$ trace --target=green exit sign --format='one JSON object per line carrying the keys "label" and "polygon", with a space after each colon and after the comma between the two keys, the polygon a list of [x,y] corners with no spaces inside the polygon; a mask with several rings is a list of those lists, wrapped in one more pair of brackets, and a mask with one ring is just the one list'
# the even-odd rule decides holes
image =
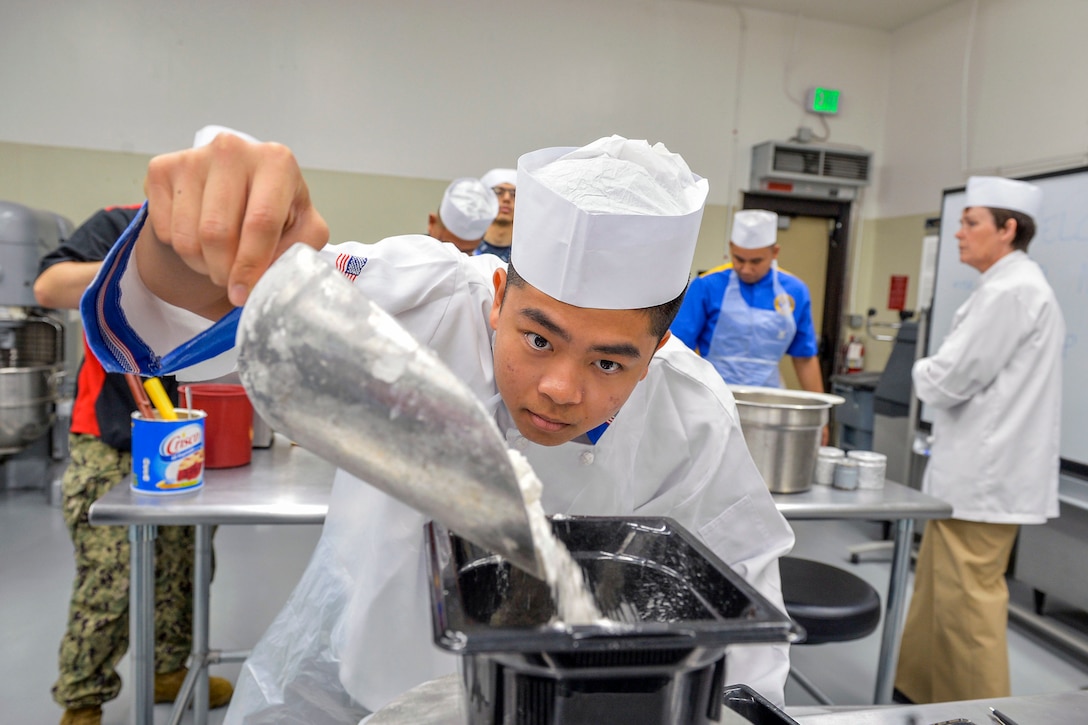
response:
{"label": "green exit sign", "polygon": [[807,97],[807,110],[816,113],[833,115],[838,113],[840,92],[838,89],[834,89],[819,87],[814,87],[809,90]]}

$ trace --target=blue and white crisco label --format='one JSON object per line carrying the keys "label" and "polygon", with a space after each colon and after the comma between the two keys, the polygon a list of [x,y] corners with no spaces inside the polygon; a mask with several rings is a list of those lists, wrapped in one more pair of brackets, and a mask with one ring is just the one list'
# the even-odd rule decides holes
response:
{"label": "blue and white crisco label", "polygon": [[141,492],[152,493],[172,493],[192,490],[203,485],[204,455],[204,412],[178,409],[179,421],[146,420],[136,412],[132,418],[132,433],[133,489]]}

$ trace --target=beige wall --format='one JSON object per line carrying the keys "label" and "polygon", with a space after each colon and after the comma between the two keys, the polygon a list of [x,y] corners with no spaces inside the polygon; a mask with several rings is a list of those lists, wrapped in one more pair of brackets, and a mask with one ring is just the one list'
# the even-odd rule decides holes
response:
{"label": "beige wall", "polygon": [[[144,199],[143,184],[149,155],[5,143],[0,143],[0,199],[60,214],[78,225],[100,208],[116,204],[139,203]],[[427,213],[436,209],[447,182],[442,181],[312,170],[306,169],[304,173],[314,198],[330,227],[330,239],[337,241],[353,240],[370,241],[397,234],[426,232]]]}
{"label": "beige wall", "polygon": [[304,173],[316,206],[326,218],[330,228],[330,240],[334,242],[349,241],[374,242],[385,237],[401,234],[426,234],[428,214],[436,211],[448,182],[442,181],[305,169]]}
{"label": "beige wall", "polygon": [[143,180],[149,157],[145,155],[5,143],[0,143],[0,199],[60,214],[78,225],[101,207],[120,204],[137,203],[143,200]]}
{"label": "beige wall", "polygon": [[[78,225],[102,206],[142,201],[148,155],[5,143],[0,143],[0,199],[63,215]],[[427,214],[436,209],[446,181],[306,169],[305,175],[316,204],[328,221],[331,241],[355,240],[369,242],[397,234],[425,233]],[[915,307],[923,225],[927,215],[913,215],[880,220],[867,220],[860,225],[854,268],[860,271],[855,302],[846,309],[863,315],[870,306],[878,308],[877,320],[894,321],[897,315],[886,310],[888,276],[892,274],[909,274],[908,307]],[[725,260],[725,243],[731,211],[727,206],[711,204],[706,207],[691,272],[695,273],[719,265]],[[892,345],[866,339],[866,370],[882,370]]]}
{"label": "beige wall", "polygon": [[[869,308],[876,308],[873,322],[894,323],[899,321],[898,312],[887,309],[890,275],[908,275],[906,309],[917,310],[917,298],[925,220],[938,214],[920,214],[865,221],[860,232],[857,290],[857,299],[849,308],[864,318]],[[844,335],[860,336],[865,346],[865,369],[875,371],[883,370],[894,343],[875,340],[864,334],[864,325],[859,329],[844,328]],[[891,329],[874,327],[874,334],[895,335]]]}
{"label": "beige wall", "polygon": [[[0,199],[61,214],[77,225],[103,206],[143,201],[144,196],[142,186],[149,155],[0,143]],[[447,181],[305,169],[304,174],[316,204],[330,225],[330,240],[371,242],[397,234],[426,233],[427,214],[436,211]],[[709,204],[705,212],[692,272],[719,265],[723,261],[728,208]]]}

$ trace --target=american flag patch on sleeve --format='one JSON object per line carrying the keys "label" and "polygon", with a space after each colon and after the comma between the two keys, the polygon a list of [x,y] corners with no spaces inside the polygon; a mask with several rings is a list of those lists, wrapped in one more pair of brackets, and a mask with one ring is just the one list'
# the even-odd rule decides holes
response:
{"label": "american flag patch on sleeve", "polygon": [[346,254],[338,254],[336,258],[336,266],[339,271],[353,283],[367,263],[367,258]]}

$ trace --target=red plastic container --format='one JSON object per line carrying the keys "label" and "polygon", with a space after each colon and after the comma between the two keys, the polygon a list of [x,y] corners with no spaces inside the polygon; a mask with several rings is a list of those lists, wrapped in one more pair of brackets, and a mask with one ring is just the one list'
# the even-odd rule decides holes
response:
{"label": "red plastic container", "polygon": [[207,415],[205,422],[205,467],[209,469],[228,468],[247,465],[251,462],[253,433],[253,408],[242,385],[210,384],[183,385],[179,390],[180,401],[187,401],[187,390],[191,396],[192,408],[205,411]]}

